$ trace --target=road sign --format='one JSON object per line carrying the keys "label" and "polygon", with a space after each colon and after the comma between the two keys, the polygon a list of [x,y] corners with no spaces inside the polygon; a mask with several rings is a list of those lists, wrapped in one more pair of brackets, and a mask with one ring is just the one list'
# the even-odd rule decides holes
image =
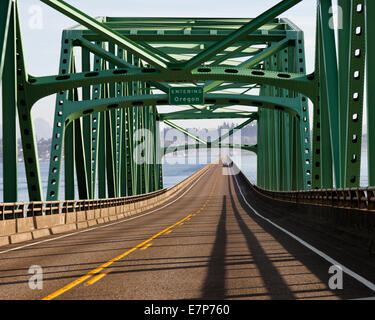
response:
{"label": "road sign", "polygon": [[188,104],[203,105],[204,103],[204,94],[203,87],[174,87],[170,89],[169,100],[170,104],[173,105],[190,105]]}

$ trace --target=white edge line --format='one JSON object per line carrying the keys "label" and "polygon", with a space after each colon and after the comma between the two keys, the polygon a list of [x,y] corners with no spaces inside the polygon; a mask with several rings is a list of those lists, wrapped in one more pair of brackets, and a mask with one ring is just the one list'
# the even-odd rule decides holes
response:
{"label": "white edge line", "polygon": [[21,246],[9,249],[4,251],[0,251],[0,254],[8,253],[9,252],[19,250],[28,247],[33,246],[44,243],[53,241],[79,234],[91,231],[98,229],[105,228],[114,225],[126,222],[143,217],[167,207],[180,199],[196,185],[200,179],[206,175],[209,170],[210,172],[210,168],[204,172],[186,191],[177,198],[165,205],[159,208],[146,213],[142,214],[141,215],[123,220],[100,226],[94,227],[87,229],[71,233],[56,237],[55,238],[47,239]]}
{"label": "white edge line", "polygon": [[275,223],[274,222],[258,213],[247,201],[241,190],[241,189],[238,183],[236,175],[234,175],[237,186],[243,199],[248,206],[257,216],[271,224],[278,229],[282,231],[297,241],[304,246],[320,256],[327,261],[333,265],[339,266],[342,270],[345,273],[358,281],[373,291],[375,291],[375,284],[369,281],[348,268],[342,265],[338,262],[321,251],[317,249],[297,236],[285,229]]}
{"label": "white edge line", "polygon": [[366,301],[375,300],[375,297],[368,297],[366,298],[361,298],[353,299],[349,299],[354,301],[356,300],[359,301]]}

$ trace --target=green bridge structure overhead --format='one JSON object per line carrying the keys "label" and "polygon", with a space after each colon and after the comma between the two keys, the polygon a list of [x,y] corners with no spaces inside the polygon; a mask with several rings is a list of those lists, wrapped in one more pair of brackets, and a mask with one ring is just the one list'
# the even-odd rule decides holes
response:
{"label": "green bridge structure overhead", "polygon": [[[293,22],[293,17],[281,18],[284,12],[306,0],[283,0],[254,18],[161,18],[91,17],[65,2],[58,0],[44,0],[40,1],[77,22],[76,26],[62,31],[59,74],[35,77],[27,72],[17,0],[0,0],[0,77],[2,85],[3,151],[3,197],[5,204],[18,202],[18,180],[17,121],[20,129],[28,192],[30,201],[73,200],[77,192],[80,200],[116,198],[146,194],[163,189],[162,156],[180,150],[207,148],[237,148],[257,153],[257,187],[269,191],[298,191],[352,188],[360,187],[363,116],[367,113],[368,186],[375,186],[375,98],[372,94],[375,46],[373,41],[375,5],[374,0],[338,0],[343,25],[351,27],[340,28],[332,24],[332,0],[317,0],[317,14],[311,17],[316,20],[315,71],[307,74],[304,34]],[[33,125],[32,110],[37,101],[51,95],[56,95],[47,193],[43,194],[36,138],[37,127]],[[195,119],[239,119],[243,123],[214,141],[206,141],[175,124],[174,120],[190,120]],[[160,123],[183,132],[196,143],[165,148],[161,144]],[[226,143],[226,139],[242,128],[257,122],[257,144]],[[59,193],[62,180],[65,188],[64,200]]]}

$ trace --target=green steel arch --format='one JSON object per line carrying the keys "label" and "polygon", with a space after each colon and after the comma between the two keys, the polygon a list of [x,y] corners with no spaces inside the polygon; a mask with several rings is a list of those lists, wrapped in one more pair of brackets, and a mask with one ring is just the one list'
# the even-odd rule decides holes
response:
{"label": "green steel arch", "polygon": [[[3,168],[4,202],[16,202],[18,197],[17,168],[18,155],[16,120],[19,122],[29,198],[36,201],[60,199],[60,180],[65,179],[65,199],[74,199],[76,182],[80,199],[117,197],[151,192],[163,188],[161,159],[163,155],[159,125],[163,122],[186,134],[191,134],[171,121],[186,119],[244,119],[238,130],[256,120],[258,130],[256,147],[223,142],[234,130],[213,143],[196,140],[207,148],[221,146],[251,150],[257,153],[257,184],[264,189],[284,191],[329,188],[358,187],[360,182],[363,115],[367,111],[367,142],[369,186],[375,186],[375,139],[373,97],[369,90],[372,86],[373,26],[370,14],[375,13],[374,0],[337,0],[341,8],[343,29],[332,27],[332,0],[317,0],[315,58],[315,71],[308,75],[306,71],[304,33],[288,19],[278,17],[303,0],[283,0],[254,18],[149,18],[91,17],[61,0],[40,0],[45,4],[76,21],[80,26],[62,31],[59,74],[36,77],[28,74],[25,62],[17,0],[3,0],[0,5],[0,77],[2,84],[3,138]],[[47,194],[43,196],[35,130],[31,111],[37,101],[52,94],[56,95],[50,163]],[[172,88],[200,88],[203,92],[202,102],[196,105],[174,106],[169,96]],[[161,112],[160,106],[171,106],[166,112]],[[310,109],[313,116],[310,128]],[[367,102],[363,98],[367,89]]]}

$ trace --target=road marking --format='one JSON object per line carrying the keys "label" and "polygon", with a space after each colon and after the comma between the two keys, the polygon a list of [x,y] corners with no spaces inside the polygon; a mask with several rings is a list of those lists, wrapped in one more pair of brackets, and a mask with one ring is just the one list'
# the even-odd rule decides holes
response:
{"label": "road marking", "polygon": [[83,284],[86,286],[92,285],[108,274],[110,271],[111,270],[107,270],[95,276],[89,280],[85,283]]}
{"label": "road marking", "polygon": [[169,234],[173,231],[171,230],[170,230],[165,233],[165,234]]}
{"label": "road marking", "polygon": [[340,266],[343,272],[345,273],[373,291],[375,291],[375,284],[369,281],[363,277],[359,275],[350,269],[344,266],[323,252],[314,247],[297,236],[285,229],[275,223],[269,219],[263,216],[248,203],[238,183],[236,174],[234,175],[235,181],[238,189],[243,199],[248,206],[256,215],[262,219],[288,235],[304,246],[312,251],[330,263],[330,264]]}
{"label": "road marking", "polygon": [[44,243],[53,241],[72,236],[91,231],[104,228],[123,223],[146,216],[153,213],[165,208],[169,206],[180,199],[196,185],[200,179],[206,175],[213,167],[212,167],[206,171],[182,194],[174,200],[161,207],[141,215],[123,220],[87,229],[67,234],[62,235],[54,238],[42,240],[37,242],[35,242],[17,247],[5,250],[0,252],[0,254],[8,253],[9,252],[14,251]]}
{"label": "road marking", "polygon": [[375,300],[375,297],[366,297],[368,298],[364,298],[350,299],[351,300],[363,300],[364,301]]}
{"label": "road marking", "polygon": [[[110,260],[83,276],[77,279],[71,283],[43,298],[42,300],[51,300],[62,294],[88,279],[98,273],[109,266],[113,263],[119,260],[140,248],[144,246],[159,236],[169,231],[176,226],[184,222],[184,221],[192,216],[192,214],[190,214],[174,224],[170,226],[148,239],[122,254]],[[179,199],[183,196],[209,171],[208,169],[201,177],[196,180],[194,184],[187,190],[178,198],[172,202],[160,208],[143,215],[146,215],[159,210],[173,203]],[[91,284],[97,281],[102,278],[107,274],[104,272],[99,275],[93,278],[100,278],[95,280],[91,279],[93,281]],[[111,225],[116,224],[115,222]],[[89,283],[90,281],[86,282]]]}
{"label": "road marking", "polygon": [[[81,283],[92,276],[98,273],[109,266],[113,263],[119,260],[128,255],[134,251],[142,247],[161,235],[179,224],[189,217],[191,216],[190,214],[176,223],[170,226],[163,230],[129,250],[118,256],[110,260],[93,270],[69,284],[42,299],[43,300],[51,300]],[[105,276],[103,275],[101,278]]]}
{"label": "road marking", "polygon": [[148,244],[144,246],[139,250],[145,250],[151,246],[152,244],[153,243],[148,243]]}

